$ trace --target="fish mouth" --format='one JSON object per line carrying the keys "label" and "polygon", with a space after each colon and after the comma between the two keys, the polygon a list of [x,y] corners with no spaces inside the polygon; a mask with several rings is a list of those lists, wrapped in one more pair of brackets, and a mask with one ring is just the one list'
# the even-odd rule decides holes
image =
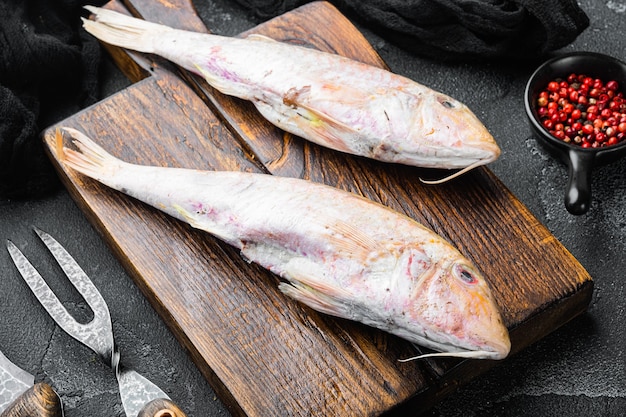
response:
{"label": "fish mouth", "polygon": [[450,356],[483,359],[491,359],[498,360],[506,358],[510,351],[510,344],[505,343],[494,343],[490,346],[485,346],[481,349],[471,349],[460,347],[457,345],[442,343],[441,348],[435,349]]}
{"label": "fish mouth", "polygon": [[433,124],[428,126],[433,130],[429,133],[425,130],[421,131],[424,137],[429,137],[430,133],[434,133],[432,143],[437,143],[452,152],[447,156],[459,159],[455,167],[451,166],[446,168],[464,168],[464,166],[477,164],[481,160],[483,165],[493,161],[500,156],[501,150],[493,136],[473,112],[465,105],[444,95],[435,95],[433,99],[441,105],[441,107],[432,102],[430,107],[423,107],[423,120],[434,120]]}
{"label": "fish mouth", "polygon": [[487,156],[481,159],[484,165],[493,162],[499,158],[501,153],[501,149],[495,141],[484,143],[476,147],[484,152],[487,152]]}
{"label": "fish mouth", "polygon": [[474,349],[465,347],[449,341],[435,340],[426,336],[417,336],[414,334],[410,337],[397,331],[395,333],[399,336],[411,340],[414,344],[437,351],[418,356],[418,358],[427,357],[452,357],[481,359],[502,360],[508,356],[511,346],[507,331],[507,336],[502,338],[496,338],[487,342],[476,343],[477,348]]}
{"label": "fish mouth", "polygon": [[486,144],[488,149],[485,149],[485,144],[476,145],[474,149],[478,155],[459,158],[458,160],[452,159],[447,163],[454,167],[449,169],[454,169],[458,168],[459,170],[450,175],[444,177],[440,179],[431,180],[427,180],[420,178],[421,182],[426,184],[433,185],[441,184],[458,177],[478,167],[489,164],[499,158],[501,151],[498,145],[494,142]]}
{"label": "fish mouth", "polygon": [[461,347],[449,343],[428,341],[430,342],[423,345],[436,350],[436,352],[423,354],[409,358],[403,359],[399,359],[400,362],[406,362],[419,359],[438,357],[450,357],[470,359],[478,359],[501,360],[506,358],[510,351],[510,343],[504,343],[498,348],[492,350],[488,349],[482,350],[474,350]]}
{"label": "fish mouth", "polygon": [[467,156],[468,165],[478,166],[479,165],[485,165],[498,159],[501,154],[501,149],[494,139],[490,136],[482,136],[476,140],[466,142],[465,145],[468,149]]}
{"label": "fish mouth", "polygon": [[420,181],[425,184],[431,185],[435,185],[444,183],[460,176],[476,168],[487,164],[497,159],[497,156],[493,158],[479,159],[472,163],[457,171],[450,175],[444,177],[440,179],[432,180],[427,180],[420,178]]}

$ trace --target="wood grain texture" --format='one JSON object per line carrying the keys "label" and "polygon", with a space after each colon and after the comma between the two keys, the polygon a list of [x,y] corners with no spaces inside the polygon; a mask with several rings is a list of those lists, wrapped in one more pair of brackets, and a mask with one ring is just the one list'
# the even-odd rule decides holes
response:
{"label": "wood grain texture", "polygon": [[[430,360],[402,363],[396,360],[416,354],[415,346],[370,327],[320,314],[285,297],[277,290],[278,278],[262,268],[244,261],[235,249],[141,203],[68,170],[55,158],[54,126],[43,132],[50,154],[70,192],[227,405],[238,415],[253,416],[303,415],[312,416],[357,416],[424,410],[468,380],[497,363],[492,361]],[[439,171],[385,164],[324,149],[278,130],[261,118],[252,105],[217,93],[205,83],[159,59],[109,48],[125,73],[137,83],[59,124],[80,129],[125,162],[217,170],[241,170],[304,178],[358,193],[406,214],[427,225],[454,244],[481,268],[492,288],[511,334],[513,354],[544,336],[587,309],[594,283],[580,264],[487,168],[481,168],[441,186],[424,186],[418,178],[443,175]],[[312,3],[251,30],[274,38],[343,54],[381,67],[385,65],[360,33],[329,3]],[[186,1],[131,0],[133,14],[181,28],[207,32]],[[107,6],[120,9],[119,3]]]}

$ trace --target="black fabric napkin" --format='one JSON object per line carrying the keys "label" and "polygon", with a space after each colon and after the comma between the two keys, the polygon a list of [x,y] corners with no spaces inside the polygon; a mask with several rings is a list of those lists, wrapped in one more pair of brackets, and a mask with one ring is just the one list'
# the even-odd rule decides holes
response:
{"label": "black fabric napkin", "polygon": [[[540,56],[571,43],[589,24],[588,17],[575,0],[329,0],[347,15],[355,17],[382,37],[413,53],[444,60],[471,60],[489,58],[510,59],[522,59]],[[312,0],[235,0],[242,6],[252,11],[255,16],[263,20],[285,12]]]}
{"label": "black fabric napkin", "polygon": [[79,16],[83,13],[82,4],[98,4],[98,1],[62,0],[1,0],[0,5],[0,198],[23,198],[44,195],[59,186],[50,162],[44,154],[39,134],[42,129],[72,114],[95,101],[98,94],[98,70],[101,51],[96,40],[82,31]]}

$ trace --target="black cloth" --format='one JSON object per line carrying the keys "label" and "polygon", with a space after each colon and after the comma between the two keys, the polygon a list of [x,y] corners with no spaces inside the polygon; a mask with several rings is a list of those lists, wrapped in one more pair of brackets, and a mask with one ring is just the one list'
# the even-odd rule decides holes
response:
{"label": "black cloth", "polygon": [[[516,59],[536,58],[571,43],[589,24],[588,17],[575,0],[329,0],[344,13],[357,19],[386,39],[413,53],[443,60]],[[252,11],[255,16],[262,20],[278,15],[310,1],[306,0],[235,0],[242,6]]]}
{"label": "black cloth", "polygon": [[105,1],[55,0],[1,0],[0,5],[0,198],[24,198],[44,195],[56,189],[59,185],[50,162],[44,153],[39,134],[42,129],[72,114],[95,101],[98,95],[98,71],[100,56],[100,47],[96,40],[81,29],[80,17],[84,12],[82,8],[83,4],[103,4]]}

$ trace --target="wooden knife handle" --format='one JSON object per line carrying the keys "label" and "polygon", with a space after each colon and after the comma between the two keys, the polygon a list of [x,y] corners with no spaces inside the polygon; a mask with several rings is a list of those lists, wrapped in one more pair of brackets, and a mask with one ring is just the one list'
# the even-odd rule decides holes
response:
{"label": "wooden knife handle", "polygon": [[62,417],[63,415],[60,398],[50,385],[43,383],[37,383],[17,398],[0,416],[1,417]]}
{"label": "wooden knife handle", "polygon": [[139,413],[137,417],[186,417],[186,415],[176,404],[169,400],[165,399],[156,399],[146,404]]}

